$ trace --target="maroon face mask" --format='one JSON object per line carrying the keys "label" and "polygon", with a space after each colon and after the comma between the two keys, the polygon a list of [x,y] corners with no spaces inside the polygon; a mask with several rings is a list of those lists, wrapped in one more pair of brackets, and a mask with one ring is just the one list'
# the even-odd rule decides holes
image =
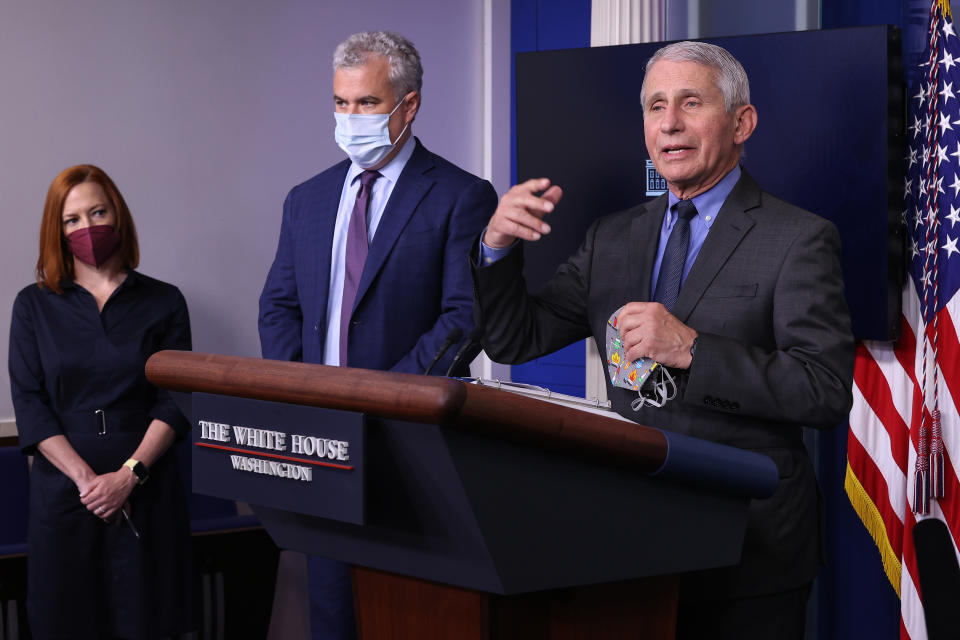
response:
{"label": "maroon face mask", "polygon": [[119,247],[121,239],[119,235],[111,225],[95,225],[73,231],[66,238],[69,249],[77,259],[92,266],[99,267],[111,257]]}

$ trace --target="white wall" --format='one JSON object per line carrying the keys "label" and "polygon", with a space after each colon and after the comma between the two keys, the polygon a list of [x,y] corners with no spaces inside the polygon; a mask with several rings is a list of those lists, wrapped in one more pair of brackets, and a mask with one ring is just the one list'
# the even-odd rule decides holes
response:
{"label": "white wall", "polygon": [[[0,204],[4,226],[0,236],[0,334],[8,336],[10,310],[16,291],[34,280],[40,218],[46,190],[53,177],[66,166],[87,162],[101,166],[113,177],[131,208],[140,234],[141,271],[180,286],[191,311],[195,350],[258,357],[257,301],[278,237],[282,201],[289,188],[343,158],[333,139],[330,57],[336,44],[354,31],[389,28],[411,38],[422,54],[424,70],[423,106],[413,129],[427,147],[474,173],[484,173],[484,46],[484,1],[470,0],[330,2],[301,0],[168,0],[161,2],[134,0],[0,0]],[[508,54],[495,52],[498,124],[509,107]],[[486,42],[509,43],[509,0],[488,0],[496,10]],[[502,192],[510,161],[498,140],[493,167],[496,188]],[[0,421],[13,418],[6,366],[0,368]],[[499,125],[490,135],[510,141]],[[2,339],[0,353],[6,362],[7,340]]]}

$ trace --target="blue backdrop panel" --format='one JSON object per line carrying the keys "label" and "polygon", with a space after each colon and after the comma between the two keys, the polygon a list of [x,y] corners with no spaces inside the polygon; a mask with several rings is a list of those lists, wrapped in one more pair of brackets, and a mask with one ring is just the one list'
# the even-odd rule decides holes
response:
{"label": "blue backdrop panel", "polygon": [[583,342],[578,342],[549,355],[533,360],[528,363],[511,366],[511,377],[512,381],[544,386],[556,392],[581,397],[585,396],[585,347]]}
{"label": "blue backdrop panel", "polygon": [[[742,62],[751,80],[751,97],[759,112],[759,126],[747,144],[743,164],[769,192],[832,220],[840,230],[843,246],[843,268],[855,336],[885,340],[899,329],[903,239],[899,231],[902,182],[902,92],[900,80],[898,31],[883,26],[851,29],[747,36],[709,40],[728,49]],[[517,61],[518,180],[545,175],[564,188],[564,197],[551,217],[553,233],[525,248],[527,283],[534,290],[553,275],[557,265],[578,248],[592,220],[649,199],[644,175],[647,158],[639,97],[645,62],[661,44],[647,44],[519,54]]]}

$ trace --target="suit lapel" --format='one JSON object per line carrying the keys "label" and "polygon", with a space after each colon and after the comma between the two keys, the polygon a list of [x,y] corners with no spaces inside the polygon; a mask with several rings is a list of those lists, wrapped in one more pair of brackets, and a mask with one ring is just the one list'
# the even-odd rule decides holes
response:
{"label": "suit lapel", "polygon": [[383,266],[407,223],[422,200],[436,181],[426,175],[434,166],[430,155],[418,140],[414,139],[416,147],[392,191],[369,249],[354,306],[355,310]]}
{"label": "suit lapel", "polygon": [[652,272],[656,257],[660,233],[668,197],[664,195],[645,204],[645,209],[641,210],[631,223],[629,251],[629,280],[626,301],[649,301],[651,297],[650,286]]}
{"label": "suit lapel", "polygon": [[718,213],[717,219],[706,238],[688,276],[684,282],[672,314],[684,323],[716,275],[754,224],[753,218],[747,211],[760,205],[760,196],[759,187],[743,169],[742,176],[729,195]]}
{"label": "suit lapel", "polygon": [[350,161],[344,161],[337,171],[331,172],[328,180],[323,184],[318,186],[318,195],[314,203],[316,213],[309,218],[314,222],[308,227],[312,236],[306,245],[316,248],[313,258],[316,277],[315,282],[319,313],[318,317],[325,320],[327,316],[328,300],[330,286],[332,249],[335,226],[347,171],[350,165]]}

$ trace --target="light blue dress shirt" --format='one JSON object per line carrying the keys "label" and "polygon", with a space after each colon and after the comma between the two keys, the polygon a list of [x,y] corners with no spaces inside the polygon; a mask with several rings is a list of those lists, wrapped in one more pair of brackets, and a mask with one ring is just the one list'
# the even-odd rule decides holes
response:
{"label": "light blue dress shirt", "polygon": [[[359,175],[365,170],[352,162],[346,176],[342,191],[335,224],[331,256],[331,265],[328,295],[324,357],[324,365],[338,366],[340,362],[339,347],[341,312],[347,232],[352,211],[360,185]],[[416,142],[411,134],[397,154],[388,164],[378,170],[381,175],[373,184],[371,198],[368,205],[368,240],[371,244],[393,189],[416,146]]]}
{"label": "light blue dress shirt", "polygon": [[[710,229],[715,222],[721,208],[741,175],[741,166],[737,165],[715,185],[707,191],[693,198],[692,201],[698,212],[696,216],[690,220],[690,237],[688,251],[682,274],[681,283],[685,281]],[[681,200],[668,190],[668,207],[662,224],[657,253],[651,276],[650,297],[655,290],[666,245],[678,217],[673,207]]]}

